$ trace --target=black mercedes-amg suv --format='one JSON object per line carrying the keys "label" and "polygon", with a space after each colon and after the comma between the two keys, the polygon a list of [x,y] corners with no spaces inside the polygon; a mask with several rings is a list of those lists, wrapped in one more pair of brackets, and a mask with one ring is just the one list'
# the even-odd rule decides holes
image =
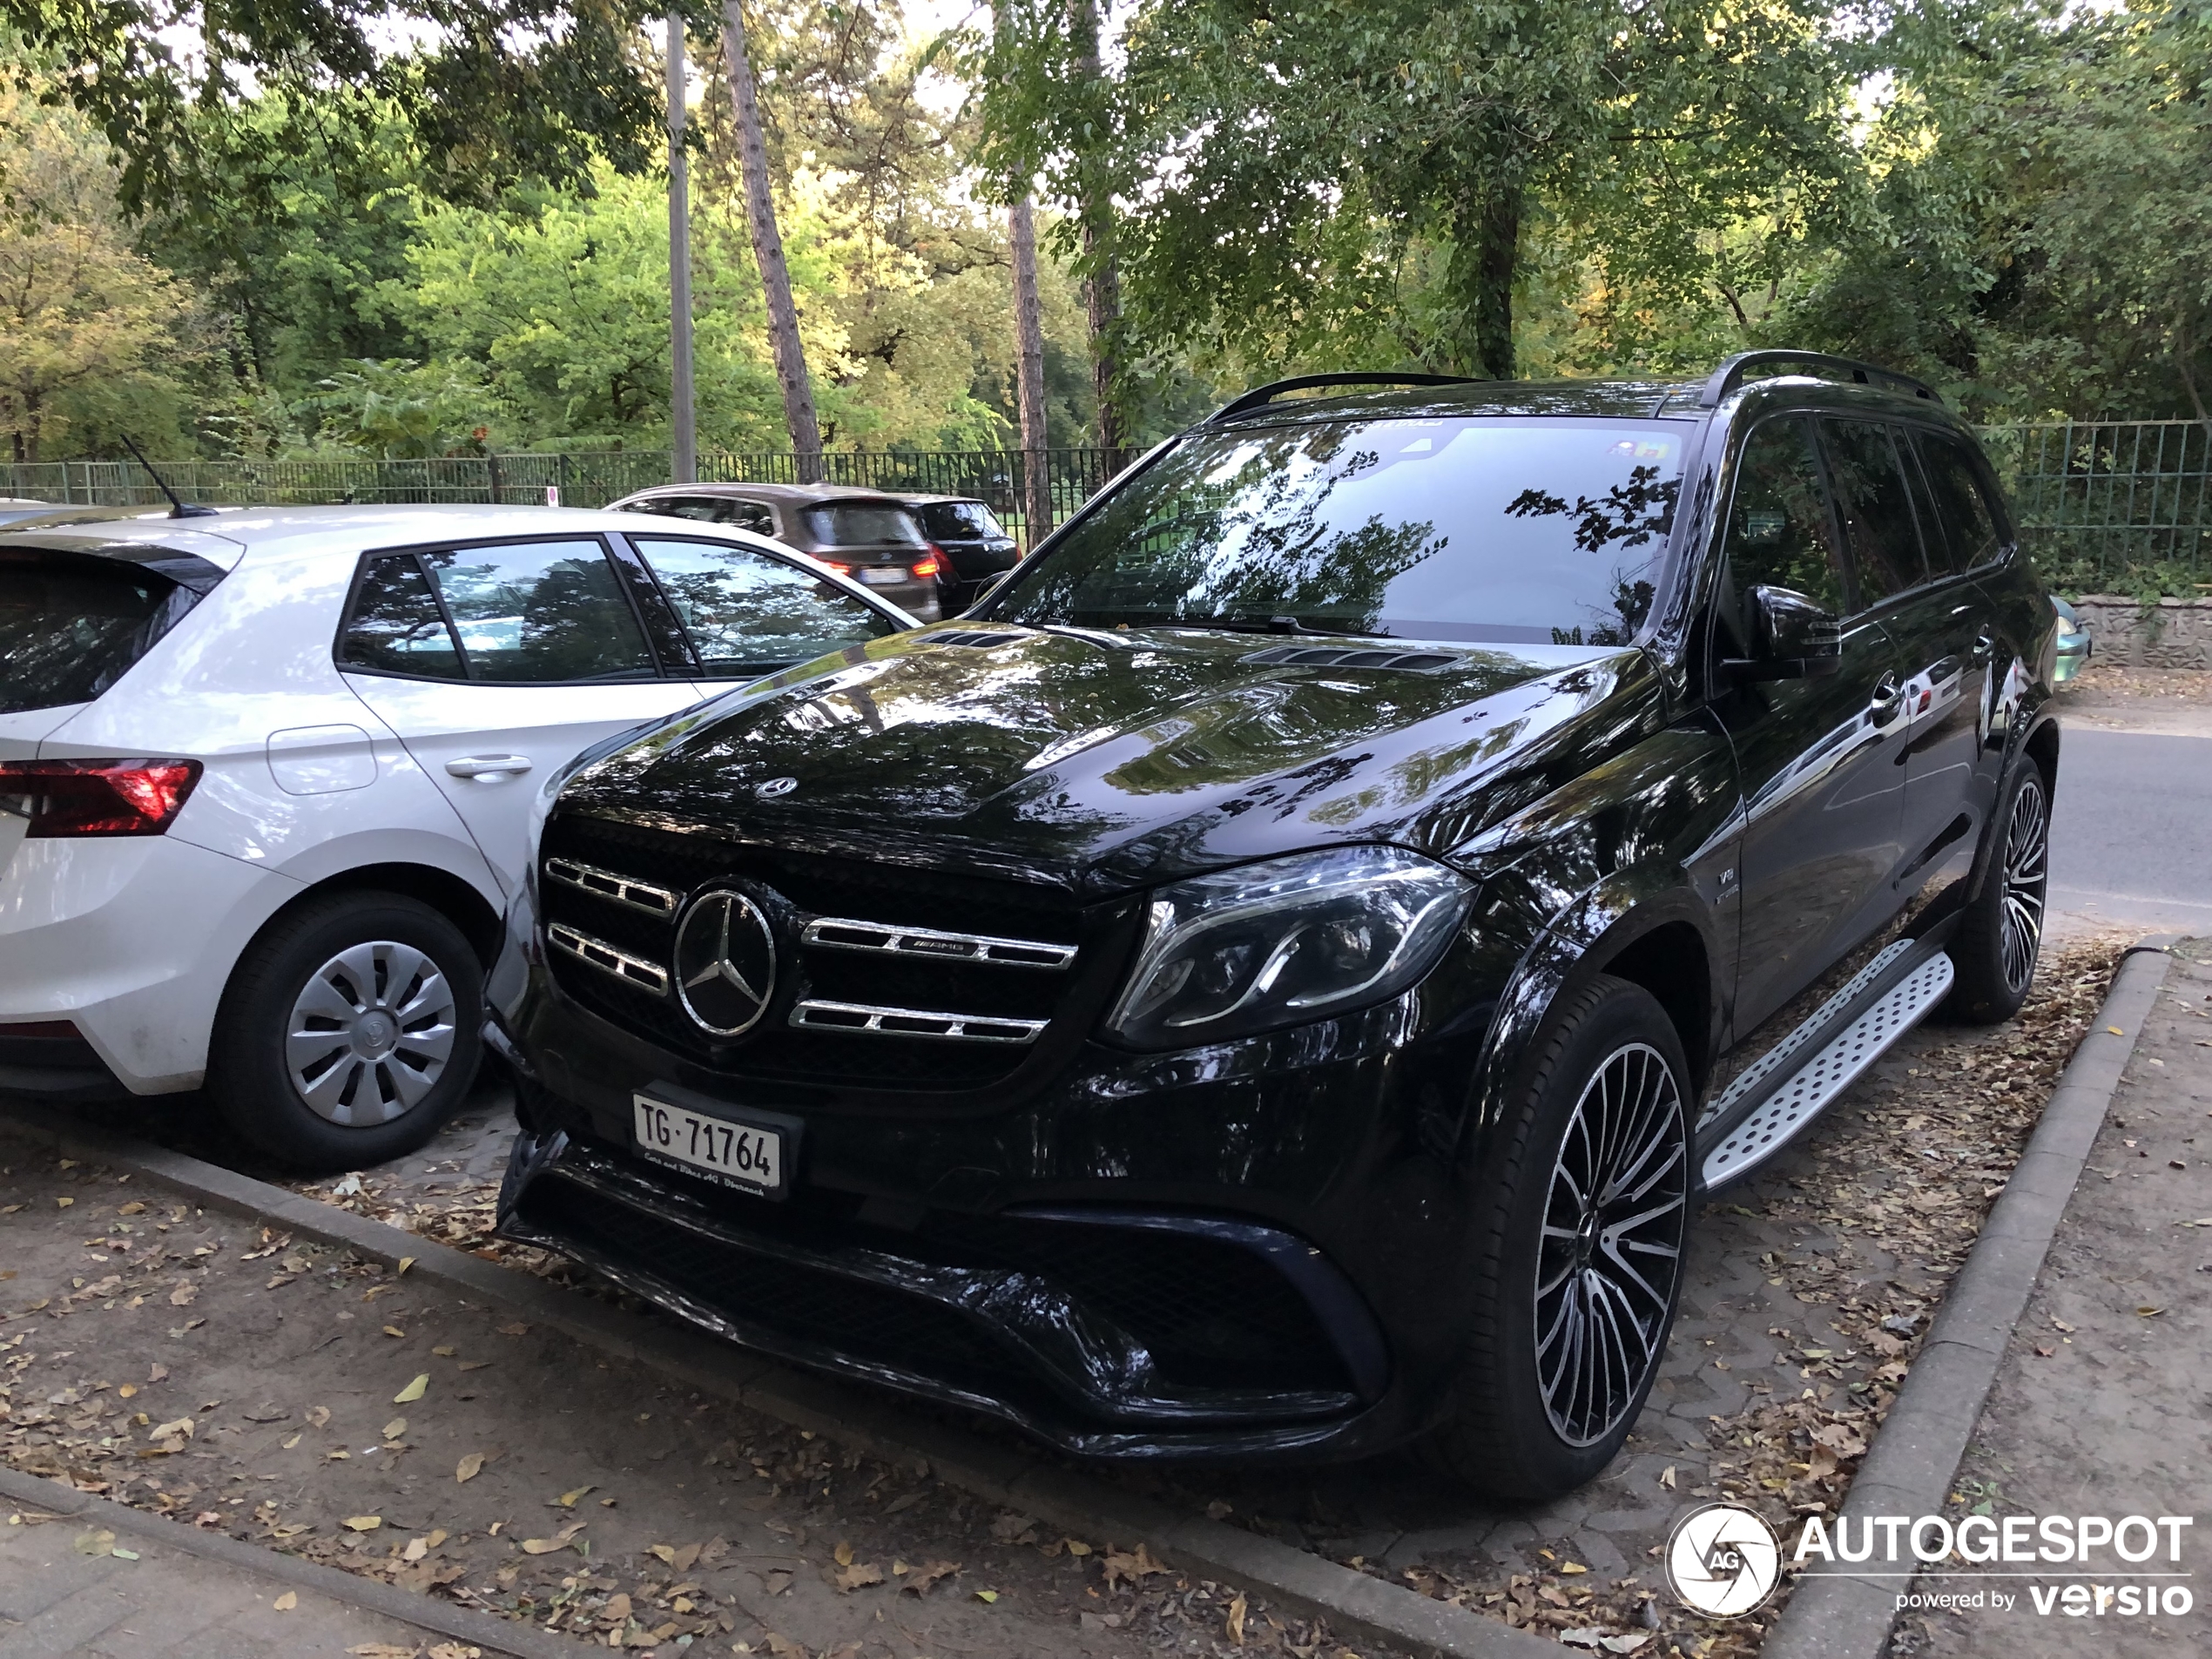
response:
{"label": "black mercedes-amg suv", "polygon": [[1251,393],[1130,468],[963,617],[792,668],[579,758],[543,795],[529,890],[511,913],[489,1040],[517,1074],[523,1129],[502,1196],[502,1224],[745,1346],[995,1414],[1074,1452],[1130,1457],[1360,1453],[1420,1436],[1462,1477],[1502,1496],[1553,1494],[1589,1479],[1622,1444],[1668,1340],[1691,1206],[1769,1159],[1923,1014],[1995,1022],[2018,1008],[2035,968],[2059,732],[2047,705],[2055,621],[1976,441],[1925,387],[1880,369],[1802,353],[1735,357],[1701,383],[1480,383],[1412,376],[1312,376]]}

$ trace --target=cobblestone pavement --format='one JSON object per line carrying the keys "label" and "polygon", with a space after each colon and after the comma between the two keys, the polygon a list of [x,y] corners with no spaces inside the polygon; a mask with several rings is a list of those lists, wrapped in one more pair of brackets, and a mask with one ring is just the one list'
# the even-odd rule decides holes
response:
{"label": "cobblestone pavement", "polygon": [[0,1659],[298,1659],[298,1656],[369,1653],[396,1659],[428,1653],[435,1659],[461,1659],[480,1652],[320,1595],[162,1547],[136,1535],[117,1535],[78,1517],[42,1522],[29,1507],[0,1500]]}
{"label": "cobblestone pavement", "polygon": [[[2194,1517],[2171,1561],[2165,1534],[2149,1560],[2131,1563],[2103,1547],[2086,1564],[2032,1565],[2033,1578],[1920,1580],[1918,1591],[2001,1591],[2013,1604],[1904,1616],[1891,1651],[1939,1659],[2040,1659],[2090,1654],[2117,1659],[2161,1659],[2212,1652],[2212,1517],[2202,1509],[2212,1467],[2212,939],[2182,943],[2061,1224],[2034,1294],[2012,1342],[1958,1481],[1951,1514]],[[2072,1585],[2185,1589],[2188,1612],[2129,1616],[2091,1593],[2082,1613],[2039,1612],[2032,1592]],[[2185,1579],[2146,1580],[2121,1574],[2187,1573]],[[2020,1573],[2020,1565],[1996,1562],[1988,1570]]]}

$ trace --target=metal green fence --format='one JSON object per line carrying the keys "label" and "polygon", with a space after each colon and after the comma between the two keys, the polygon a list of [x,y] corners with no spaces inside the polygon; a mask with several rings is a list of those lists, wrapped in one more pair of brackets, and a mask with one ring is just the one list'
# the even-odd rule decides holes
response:
{"label": "metal green fence", "polygon": [[2006,483],[2025,543],[2046,578],[2066,591],[2161,591],[2185,597],[2212,590],[2212,428],[2202,421],[2060,421],[1985,428],[1980,435]]}
{"label": "metal green fence", "polygon": [[[591,508],[671,479],[669,452],[622,451],[574,454],[525,454],[405,460],[332,458],[157,462],[161,475],[187,502],[227,504],[558,503]],[[1027,455],[1018,451],[832,453],[820,457],[826,482],[900,492],[957,495],[984,498],[1019,533]],[[0,494],[67,504],[111,506],[159,503],[165,499],[151,476],[133,461],[71,462],[11,464],[0,482]],[[1108,479],[1123,457],[1098,448],[1057,448],[1042,452],[1052,525],[1062,522]],[[698,457],[698,477],[706,482],[797,482],[799,457],[792,452],[707,453]]]}
{"label": "metal green fence", "polygon": [[[2067,591],[2212,592],[2212,428],[2200,421],[2114,421],[1992,425],[1981,434],[2008,487],[2027,544],[2047,577]],[[670,479],[668,452],[643,450],[385,460],[189,461],[159,463],[162,473],[187,501],[240,504],[543,502],[591,507]],[[826,482],[864,488],[980,496],[1028,540],[1020,517],[1026,455],[1018,451],[829,453],[821,457]],[[0,492],[37,499],[94,505],[158,504],[163,498],[150,477],[132,462],[69,462],[10,466]],[[1060,448],[1043,452],[1052,525],[1062,522],[1128,458],[1100,448]],[[792,452],[711,453],[699,456],[699,478],[709,481],[795,482],[799,459]]]}

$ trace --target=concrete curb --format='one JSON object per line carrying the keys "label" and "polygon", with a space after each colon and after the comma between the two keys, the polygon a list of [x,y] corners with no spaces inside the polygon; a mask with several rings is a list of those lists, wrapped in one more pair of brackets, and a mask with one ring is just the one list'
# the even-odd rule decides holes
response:
{"label": "concrete curb", "polygon": [[[937,1478],[990,1501],[1028,1514],[1075,1535],[1131,1546],[1141,1541],[1161,1560],[1187,1573],[1238,1583],[1291,1610],[1326,1619],[1339,1637],[1387,1644],[1440,1659],[1555,1659],[1561,1649],[1538,1636],[1226,1524],[1195,1517],[963,1429],[903,1413],[895,1402],[831,1379],[785,1368],[683,1328],[671,1327],[401,1230],[157,1146],[84,1127],[52,1110],[13,1103],[0,1109],[0,1123],[71,1157],[131,1172],[206,1206],[389,1264],[413,1257],[412,1276],[496,1303],[599,1350],[651,1367],[690,1386],[887,1459],[927,1457]],[[413,1622],[433,1603],[391,1590],[415,1611],[390,1614]],[[508,1650],[524,1655],[577,1651],[573,1646],[524,1649],[511,1636]],[[366,1585],[353,1575],[302,1562],[300,1567]],[[287,1559],[233,1542],[255,1560]],[[472,1624],[468,1640],[489,1642]],[[318,1578],[320,1594],[341,1595]]]}
{"label": "concrete curb", "polygon": [[585,1650],[582,1645],[522,1622],[408,1592],[374,1580],[243,1541],[79,1491],[58,1481],[0,1467],[0,1497],[47,1514],[70,1516],[171,1550],[296,1587],[334,1602],[517,1659],[573,1659]]}
{"label": "concrete curb", "polygon": [[[2129,949],[2090,1032],[2070,1061],[2010,1179],[1941,1305],[1937,1318],[1848,1494],[1842,1514],[1862,1526],[1870,1516],[1940,1514],[2009,1343],[2139,1035],[2167,974],[2172,935],[2157,935]],[[1888,1640],[1900,1582],[1827,1570],[1804,1575],[1762,1649],[1763,1659],[1880,1659]]]}

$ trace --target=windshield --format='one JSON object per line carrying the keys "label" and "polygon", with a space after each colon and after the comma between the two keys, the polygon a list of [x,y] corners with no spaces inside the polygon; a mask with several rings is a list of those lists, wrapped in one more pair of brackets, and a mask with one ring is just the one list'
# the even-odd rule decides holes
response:
{"label": "windshield", "polygon": [[922,545],[925,540],[918,523],[907,509],[892,502],[853,502],[810,508],[806,514],[806,522],[818,543],[824,546],[860,546],[879,544]]}
{"label": "windshield", "polygon": [[1679,483],[1686,423],[1579,419],[1426,418],[1326,423],[1209,435],[1184,442],[1111,495],[1038,564],[1017,576],[987,614],[1009,622],[1089,626],[1227,625],[1473,642],[1606,645],[1628,644],[1650,610]]}
{"label": "windshield", "polygon": [[118,680],[193,603],[196,596],[157,573],[123,561],[64,552],[9,550],[0,552],[0,714],[91,701]]}

